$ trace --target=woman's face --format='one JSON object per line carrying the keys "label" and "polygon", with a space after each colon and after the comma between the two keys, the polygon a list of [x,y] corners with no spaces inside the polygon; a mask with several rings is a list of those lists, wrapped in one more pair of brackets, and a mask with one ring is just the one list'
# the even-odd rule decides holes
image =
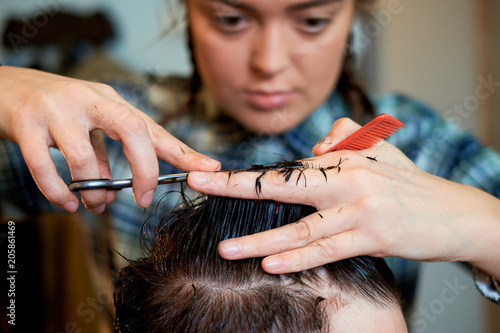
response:
{"label": "woman's face", "polygon": [[295,127],[324,102],[331,92],[339,77],[354,10],[354,0],[188,0],[188,15],[192,36],[195,60],[203,82],[224,112],[248,129],[257,133],[281,133]]}

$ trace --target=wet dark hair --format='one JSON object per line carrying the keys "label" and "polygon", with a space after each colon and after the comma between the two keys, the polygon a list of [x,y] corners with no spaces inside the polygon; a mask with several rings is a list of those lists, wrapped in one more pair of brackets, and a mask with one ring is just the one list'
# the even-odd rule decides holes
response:
{"label": "wet dark hair", "polygon": [[382,258],[358,257],[344,260],[301,272],[277,275],[268,274],[261,267],[261,258],[228,261],[218,255],[218,245],[222,240],[252,234],[291,223],[316,212],[315,208],[304,205],[280,203],[267,200],[252,200],[207,196],[204,200],[193,203],[186,200],[180,208],[168,215],[159,222],[153,237],[144,241],[145,258],[129,261],[130,265],[121,270],[115,286],[114,298],[116,311],[115,328],[120,332],[300,332],[312,331],[323,332],[330,329],[329,315],[346,304],[361,299],[370,302],[375,306],[401,308],[400,298],[394,277]]}

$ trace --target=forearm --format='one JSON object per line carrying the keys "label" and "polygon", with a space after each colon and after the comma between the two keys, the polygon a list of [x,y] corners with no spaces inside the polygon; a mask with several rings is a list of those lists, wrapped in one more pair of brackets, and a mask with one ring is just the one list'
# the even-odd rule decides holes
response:
{"label": "forearm", "polygon": [[[500,199],[478,189],[468,187],[468,206],[459,208],[464,211],[464,220],[459,223],[462,227],[462,234],[467,241],[463,250],[463,259],[490,275],[497,280],[500,280],[500,248],[498,244],[500,240]],[[467,210],[471,210],[468,215]]]}

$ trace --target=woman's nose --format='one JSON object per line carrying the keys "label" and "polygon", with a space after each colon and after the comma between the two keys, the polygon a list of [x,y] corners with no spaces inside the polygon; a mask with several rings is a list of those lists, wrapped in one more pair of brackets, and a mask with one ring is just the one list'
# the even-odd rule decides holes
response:
{"label": "woman's nose", "polygon": [[256,75],[265,78],[269,78],[281,73],[289,66],[290,60],[289,52],[290,46],[287,44],[283,28],[278,26],[264,25],[255,36],[253,43],[253,48],[251,58],[251,68]]}

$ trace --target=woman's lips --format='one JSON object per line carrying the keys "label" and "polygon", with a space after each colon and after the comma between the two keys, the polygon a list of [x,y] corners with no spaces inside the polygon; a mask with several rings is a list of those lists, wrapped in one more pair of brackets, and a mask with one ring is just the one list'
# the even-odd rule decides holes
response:
{"label": "woman's lips", "polygon": [[245,98],[250,105],[255,108],[260,110],[267,111],[281,108],[288,104],[295,94],[295,91],[282,91],[272,92],[250,91],[246,91],[245,94]]}

